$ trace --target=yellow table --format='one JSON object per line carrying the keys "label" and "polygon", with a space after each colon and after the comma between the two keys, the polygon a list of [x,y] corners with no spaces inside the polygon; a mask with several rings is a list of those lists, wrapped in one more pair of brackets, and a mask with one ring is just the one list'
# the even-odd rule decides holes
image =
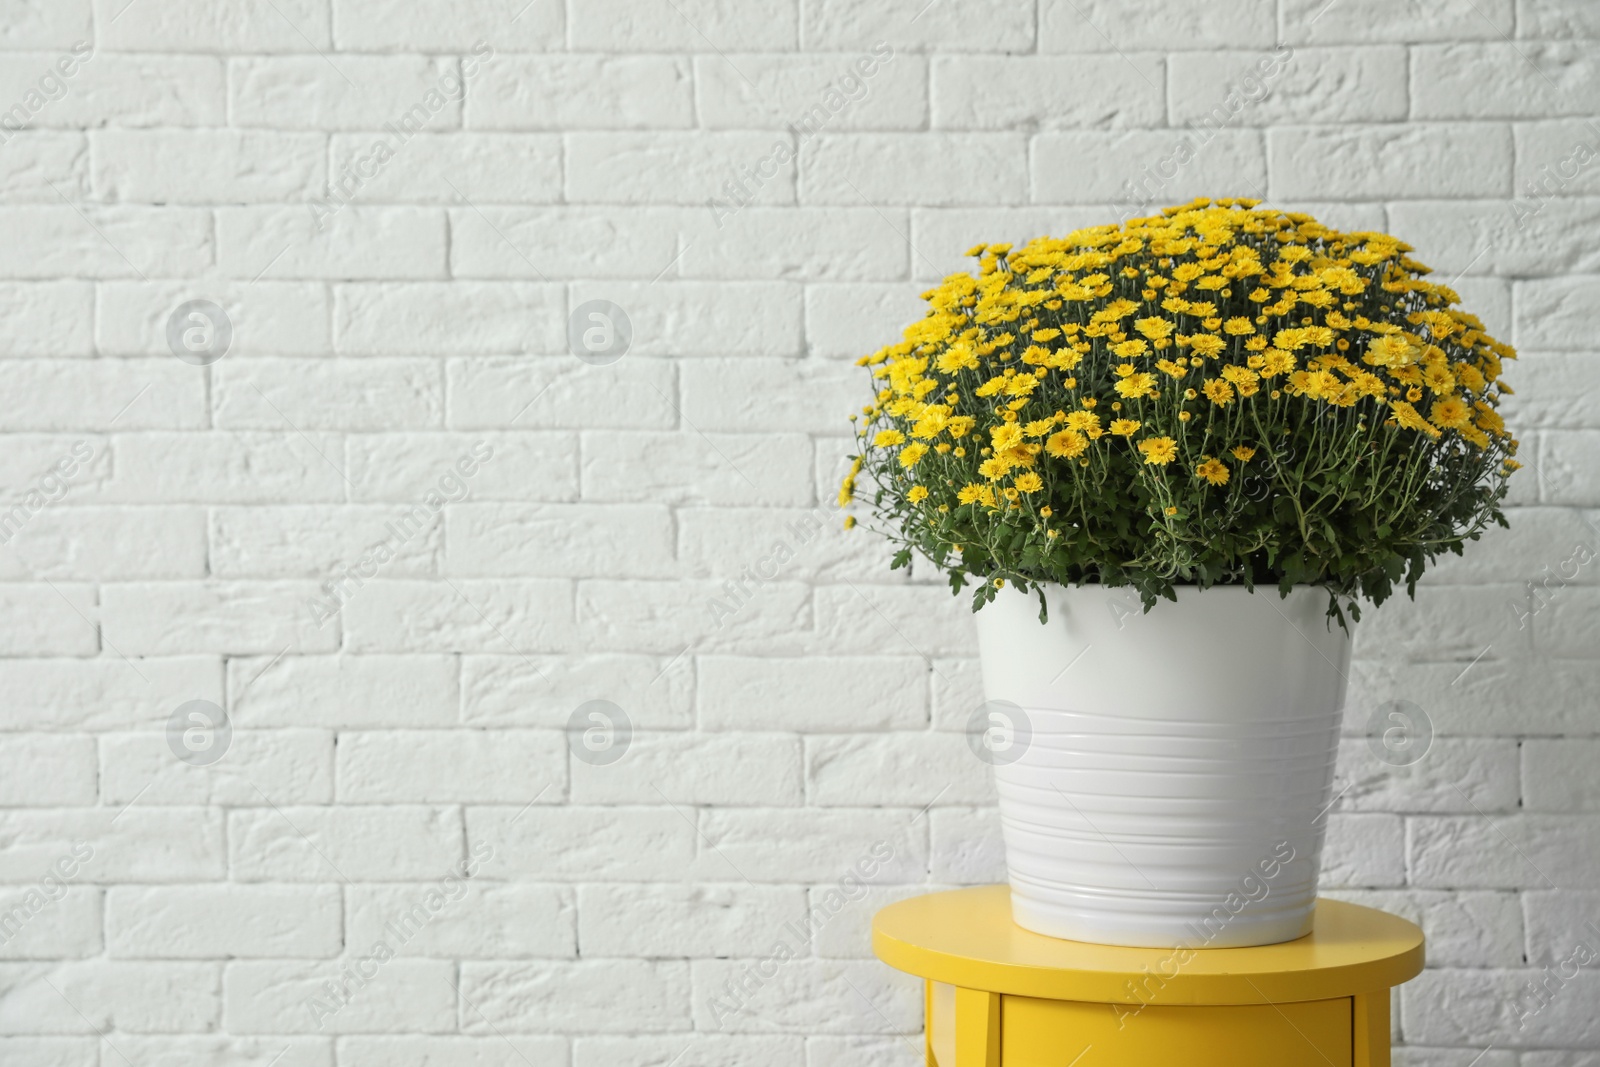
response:
{"label": "yellow table", "polygon": [[1382,911],[1319,898],[1312,933],[1295,941],[1254,948],[1176,950],[1115,947],[1056,939],[1028,932],[1013,923],[1007,886],[988,886],[919,896],[885,907],[873,919],[873,949],[882,962],[926,980],[928,1067],[1118,1067],[1122,1065],[1171,1064],[1195,1067],[1389,1067],[1390,990],[1422,971],[1425,939],[1418,926]]}

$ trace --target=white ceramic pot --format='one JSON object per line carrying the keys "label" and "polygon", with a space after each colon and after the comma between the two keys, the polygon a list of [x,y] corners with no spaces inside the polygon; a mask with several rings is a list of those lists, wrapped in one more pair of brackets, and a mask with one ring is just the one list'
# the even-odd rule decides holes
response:
{"label": "white ceramic pot", "polygon": [[1309,933],[1348,670],[1350,642],[1345,630],[1326,619],[1327,592],[1301,587],[1282,600],[1274,587],[1248,594],[1242,587],[1179,588],[1177,602],[1162,600],[1146,615],[1129,589],[1047,587],[1049,622],[1039,623],[1037,594],[1006,589],[976,615],[990,733],[1000,741],[983,749],[994,762],[1015,921],[1034,932],[1080,941],[1148,947],[1232,947],[1283,942]]}

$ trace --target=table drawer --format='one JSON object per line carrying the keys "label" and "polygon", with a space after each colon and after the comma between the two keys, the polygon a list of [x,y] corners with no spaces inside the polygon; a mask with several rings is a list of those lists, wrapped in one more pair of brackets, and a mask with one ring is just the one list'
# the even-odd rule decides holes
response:
{"label": "table drawer", "polygon": [[1001,1067],[1066,1067],[1081,1055],[1078,1067],[1109,1067],[1126,1064],[1181,1063],[1188,1067],[1282,1067],[1286,1064],[1331,1064],[1346,1067],[1352,1063],[1352,1001],[1344,999],[1256,1006],[1151,1006],[1119,1016],[1110,1005],[1005,996],[1001,998]]}

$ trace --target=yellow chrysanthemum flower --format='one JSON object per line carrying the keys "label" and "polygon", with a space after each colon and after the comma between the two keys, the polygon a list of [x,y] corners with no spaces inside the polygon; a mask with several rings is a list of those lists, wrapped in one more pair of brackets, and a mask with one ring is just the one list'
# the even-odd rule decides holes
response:
{"label": "yellow chrysanthemum flower", "polygon": [[1172,462],[1177,457],[1176,443],[1171,437],[1157,437],[1144,440],[1138,443],[1137,447],[1144,457],[1144,463],[1148,465],[1164,466]]}
{"label": "yellow chrysanthemum flower", "polygon": [[1202,389],[1205,396],[1214,404],[1218,406],[1225,406],[1234,400],[1234,389],[1227,381],[1220,379],[1210,379],[1203,384]]}
{"label": "yellow chrysanthemum flower", "polygon": [[1117,419],[1110,424],[1110,432],[1115,435],[1126,437],[1130,436],[1142,426],[1141,421],[1129,419]]}
{"label": "yellow chrysanthemum flower", "polygon": [[906,498],[912,503],[919,503],[928,498],[929,492],[926,486],[920,485],[915,485],[909,491]]}
{"label": "yellow chrysanthemum flower", "polygon": [[1130,398],[1144,395],[1154,388],[1155,381],[1154,376],[1148,373],[1135,373],[1116,383],[1115,390],[1121,396]]}
{"label": "yellow chrysanthemum flower", "polygon": [[1045,441],[1045,451],[1052,456],[1062,458],[1073,458],[1082,454],[1088,447],[1088,439],[1076,430],[1066,429],[1054,434]]}
{"label": "yellow chrysanthemum flower", "polygon": [[1247,463],[1252,459],[1256,452],[1256,447],[1240,445],[1234,447],[1231,451],[1232,455],[1241,462]]}
{"label": "yellow chrysanthemum flower", "polygon": [[918,442],[906,446],[899,455],[899,462],[902,467],[908,469],[912,468],[924,457],[928,450],[928,445]]}
{"label": "yellow chrysanthemum flower", "polygon": [[1027,472],[1014,479],[1013,484],[1016,489],[1024,493],[1032,493],[1037,492],[1043,488],[1043,480],[1037,473]]}
{"label": "yellow chrysanthemum flower", "polygon": [[1229,481],[1230,473],[1226,466],[1214,457],[1204,456],[1202,461],[1195,469],[1196,474],[1213,486],[1220,486],[1225,484]]}

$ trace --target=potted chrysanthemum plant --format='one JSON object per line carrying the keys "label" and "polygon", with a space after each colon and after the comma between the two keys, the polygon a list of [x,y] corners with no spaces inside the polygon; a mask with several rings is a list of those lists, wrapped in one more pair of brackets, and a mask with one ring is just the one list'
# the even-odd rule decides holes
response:
{"label": "potted chrysanthemum plant", "polygon": [[1498,522],[1516,447],[1498,414],[1502,360],[1515,357],[1394,236],[1344,232],[1246,200],[1197,201],[1161,214],[1012,246],[978,245],[976,272],[953,274],[925,295],[929,310],[896,342],[865,358],[875,394],[856,419],[858,452],[840,495],[847,504],[865,477],[874,524],[899,545],[895,567],[920,559],[946,572],[953,592],[971,584],[987,703],[975,726],[1004,744],[992,748],[1016,921],[1040,933],[1112,944],[1241,946],[1292,939],[1308,932],[1348,670],[1351,626],[1403,584],[1409,594],[1431,561]]}

